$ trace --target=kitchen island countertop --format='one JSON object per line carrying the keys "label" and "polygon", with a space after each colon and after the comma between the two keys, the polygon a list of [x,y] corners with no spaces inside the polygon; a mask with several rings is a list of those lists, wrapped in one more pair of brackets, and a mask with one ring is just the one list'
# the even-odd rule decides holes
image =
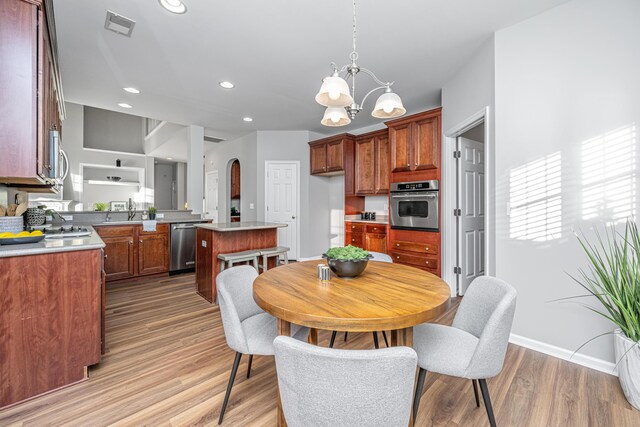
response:
{"label": "kitchen island countertop", "polygon": [[251,230],[259,230],[285,227],[288,225],[281,223],[271,223],[255,221],[245,221],[241,222],[214,223],[206,224],[197,224],[196,227],[219,232],[248,231]]}

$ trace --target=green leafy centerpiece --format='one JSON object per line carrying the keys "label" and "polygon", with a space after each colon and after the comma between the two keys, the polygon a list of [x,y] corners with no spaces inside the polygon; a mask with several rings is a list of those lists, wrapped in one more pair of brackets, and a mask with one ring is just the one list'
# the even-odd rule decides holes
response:
{"label": "green leafy centerpiece", "polygon": [[362,273],[366,268],[369,259],[373,256],[368,252],[356,246],[349,245],[345,247],[338,247],[330,248],[322,257],[326,259],[331,270],[340,277],[349,278],[356,277]]}

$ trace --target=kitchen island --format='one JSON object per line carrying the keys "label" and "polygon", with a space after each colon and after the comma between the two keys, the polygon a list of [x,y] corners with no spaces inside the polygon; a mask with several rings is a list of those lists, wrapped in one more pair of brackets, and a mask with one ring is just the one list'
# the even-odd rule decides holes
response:
{"label": "kitchen island", "polygon": [[94,231],[90,236],[60,239],[46,239],[38,243],[0,246],[0,408],[8,406],[47,392],[88,379],[88,367],[100,362],[103,339],[104,303],[103,242]]}
{"label": "kitchen island", "polygon": [[[196,251],[196,275],[197,291],[203,298],[212,303],[216,301],[216,277],[220,270],[220,264],[218,258],[219,254],[261,249],[273,247],[278,245],[277,228],[286,227],[286,224],[244,221],[246,222],[197,224]],[[275,267],[276,259],[271,257],[269,268]]]}

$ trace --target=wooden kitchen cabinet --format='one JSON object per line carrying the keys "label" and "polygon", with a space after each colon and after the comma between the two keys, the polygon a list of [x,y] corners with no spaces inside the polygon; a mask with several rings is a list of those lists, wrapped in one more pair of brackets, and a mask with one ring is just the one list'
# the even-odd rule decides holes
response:
{"label": "wooden kitchen cabinet", "polygon": [[87,367],[101,361],[101,326],[102,294],[101,290],[102,252],[99,248],[61,252],[52,252],[30,255],[0,258],[0,324],[2,332],[0,336],[0,371],[2,375],[0,390],[0,408],[83,381],[87,379]]}
{"label": "wooden kitchen cabinet", "polygon": [[141,225],[132,224],[121,226],[95,226],[96,231],[105,243],[104,254],[104,268],[107,281],[111,281],[152,274],[169,272],[169,254],[170,250],[169,233],[169,224],[157,224],[156,232],[144,232]]}
{"label": "wooden kitchen cabinet", "polygon": [[381,194],[387,194],[389,190],[389,147],[388,130],[384,130],[368,133],[357,137],[355,145],[355,195],[362,196]]}
{"label": "wooden kitchen cabinet", "polygon": [[440,134],[441,108],[385,123],[389,128],[389,139],[391,158],[391,172],[402,172],[435,169],[439,168],[440,145],[441,141]]}
{"label": "wooden kitchen cabinet", "polygon": [[345,246],[350,245],[356,246],[364,249],[368,251],[387,253],[387,239],[386,224],[368,223],[345,221]]}
{"label": "wooden kitchen cabinet", "polygon": [[0,55],[0,86],[0,108],[3,112],[3,124],[0,136],[0,151],[4,154],[0,159],[0,183],[12,185],[26,191],[57,192],[57,184],[51,175],[50,130],[61,130],[61,124],[64,113],[63,101],[59,74],[55,52],[57,53],[52,1],[48,0],[3,0],[0,4]]}
{"label": "wooden kitchen cabinet", "polygon": [[169,270],[169,237],[168,233],[146,233],[139,236],[138,259],[138,274],[141,275],[161,273]]}
{"label": "wooden kitchen cabinet", "polygon": [[135,276],[134,247],[134,236],[123,236],[121,237],[101,237],[105,244],[104,253],[104,259],[106,279],[108,281],[127,278]]}
{"label": "wooden kitchen cabinet", "polygon": [[356,138],[351,135],[346,133],[310,142],[310,171],[311,175],[339,175],[345,172],[345,163],[348,161],[350,148],[352,149],[351,145]]}

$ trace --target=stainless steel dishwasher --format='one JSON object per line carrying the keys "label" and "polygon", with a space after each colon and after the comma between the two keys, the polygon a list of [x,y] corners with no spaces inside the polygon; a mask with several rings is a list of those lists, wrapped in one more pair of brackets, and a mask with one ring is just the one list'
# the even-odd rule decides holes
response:
{"label": "stainless steel dishwasher", "polygon": [[177,223],[171,224],[170,235],[170,273],[174,274],[195,269],[196,224],[203,223],[207,221],[197,221],[199,222]]}

